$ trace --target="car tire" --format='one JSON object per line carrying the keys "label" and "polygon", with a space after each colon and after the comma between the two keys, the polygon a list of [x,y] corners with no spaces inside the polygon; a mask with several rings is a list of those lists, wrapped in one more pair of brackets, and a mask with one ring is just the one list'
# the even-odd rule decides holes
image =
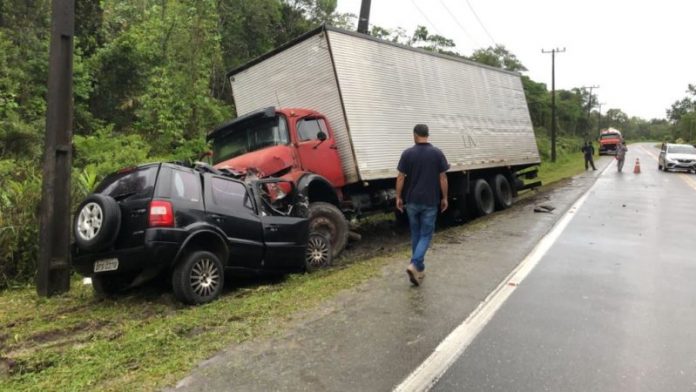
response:
{"label": "car tire", "polygon": [[508,208],[512,205],[513,201],[513,193],[512,188],[509,181],[504,175],[500,174],[496,174],[490,182],[493,190],[495,205],[498,210],[503,210]]}
{"label": "car tire", "polygon": [[88,251],[97,251],[111,246],[115,241],[121,225],[121,211],[117,202],[111,197],[99,194],[90,194],[78,207],[73,224],[73,232],[76,244],[80,249]]}
{"label": "car tire", "polygon": [[495,202],[492,187],[483,179],[476,179],[471,189],[470,199],[472,210],[477,217],[485,216],[493,212],[495,208]]}
{"label": "car tire", "polygon": [[658,164],[658,170],[661,171],[662,169],[662,165]]}
{"label": "car tire", "polygon": [[332,204],[324,202],[315,202],[310,204],[309,209],[310,229],[310,233],[320,233],[330,238],[333,258],[337,256],[343,251],[347,243],[349,231],[348,223],[343,214],[337,207]]}
{"label": "car tire", "polygon": [[309,236],[307,248],[305,254],[305,270],[310,273],[330,266],[333,260],[333,256],[330,239],[324,235],[319,233],[313,233]]}
{"label": "car tire", "polygon": [[133,280],[133,276],[119,275],[95,275],[91,277],[92,285],[95,295],[100,298],[111,298],[130,287]]}
{"label": "car tire", "polygon": [[172,274],[172,287],[175,297],[180,301],[186,304],[193,305],[203,304],[213,301],[221,294],[224,284],[224,267],[218,256],[211,252],[200,250],[196,250],[188,253],[184,256],[176,266]]}

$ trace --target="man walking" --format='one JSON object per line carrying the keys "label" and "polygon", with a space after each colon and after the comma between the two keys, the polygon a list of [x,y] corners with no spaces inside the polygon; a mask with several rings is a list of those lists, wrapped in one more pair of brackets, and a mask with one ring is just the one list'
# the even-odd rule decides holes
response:
{"label": "man walking", "polygon": [[585,166],[585,170],[588,170],[589,166],[587,165],[591,165],[593,170],[596,170],[593,160],[594,148],[591,143],[591,142],[586,141],[584,146],[583,146],[581,150],[584,154]]}
{"label": "man walking", "polygon": [[617,166],[618,172],[621,172],[624,165],[625,157],[627,151],[627,147],[625,145],[622,139],[617,145],[616,152]]}
{"label": "man walking", "polygon": [[[412,284],[419,286],[425,277],[424,271],[425,267],[424,262],[425,254],[431,242],[439,206],[440,211],[444,212],[448,207],[448,185],[446,172],[449,168],[449,164],[441,150],[428,143],[429,130],[426,124],[417,124],[414,128],[414,137],[415,145],[405,150],[402,154],[397,168],[399,173],[397,177],[396,190],[396,208],[403,213],[404,207],[404,199],[411,232],[412,252],[411,261],[406,271]],[[401,197],[405,188],[405,198]]]}

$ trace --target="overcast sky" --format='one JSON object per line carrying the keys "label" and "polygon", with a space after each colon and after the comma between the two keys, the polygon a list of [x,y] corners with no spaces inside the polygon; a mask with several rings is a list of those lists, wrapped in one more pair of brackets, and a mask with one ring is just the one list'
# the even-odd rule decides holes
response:
{"label": "overcast sky", "polygon": [[[459,54],[469,55],[478,48],[491,46],[495,43],[505,45],[529,70],[526,74],[536,81],[545,83],[551,88],[551,54],[542,54],[541,49],[566,48],[566,53],[556,54],[556,88],[560,89],[596,85],[600,86],[597,92],[604,113],[608,108],[620,108],[630,116],[638,116],[647,119],[665,117],[665,110],[675,101],[684,97],[688,83],[696,83],[696,49],[693,45],[696,37],[696,1],[692,0],[601,0],[411,0],[372,0],[370,23],[389,28],[404,27],[410,36],[418,24],[425,25],[430,31],[455,40]],[[361,0],[338,0],[338,11],[359,14]]]}

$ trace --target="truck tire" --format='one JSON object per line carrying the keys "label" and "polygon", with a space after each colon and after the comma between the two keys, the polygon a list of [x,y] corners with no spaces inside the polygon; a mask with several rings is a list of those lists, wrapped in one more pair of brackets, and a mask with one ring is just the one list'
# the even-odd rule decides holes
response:
{"label": "truck tire", "polygon": [[222,291],[224,284],[224,267],[218,256],[211,252],[200,250],[194,250],[185,255],[175,268],[172,275],[172,286],[175,297],[180,301],[186,304],[195,305],[211,302],[219,296]]}
{"label": "truck tire", "polygon": [[337,256],[343,251],[347,243],[349,230],[348,223],[343,214],[337,207],[332,204],[324,202],[315,202],[310,204],[309,209],[310,229],[310,233],[320,233],[330,238],[333,258]]}
{"label": "truck tire", "polygon": [[74,237],[77,245],[80,249],[88,251],[97,251],[111,246],[115,241],[119,231],[121,222],[121,212],[118,203],[111,197],[99,194],[90,194],[79,206],[74,220],[73,227]]}
{"label": "truck tire", "polygon": [[513,193],[511,185],[507,178],[501,174],[496,174],[491,180],[490,184],[492,187],[495,201],[495,205],[498,210],[503,210],[508,208],[512,205],[513,199]]}
{"label": "truck tire", "polygon": [[490,185],[483,179],[476,179],[471,189],[470,200],[473,212],[478,217],[484,216],[493,212],[495,208],[495,202],[493,192]]}

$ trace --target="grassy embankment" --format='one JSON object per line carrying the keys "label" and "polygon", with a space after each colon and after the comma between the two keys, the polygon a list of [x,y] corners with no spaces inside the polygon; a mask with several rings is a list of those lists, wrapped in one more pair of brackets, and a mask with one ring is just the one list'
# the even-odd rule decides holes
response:
{"label": "grassy embankment", "polygon": [[[340,267],[310,275],[296,275],[274,281],[252,281],[227,291],[221,299],[205,306],[184,307],[175,302],[168,291],[160,289],[141,290],[115,300],[98,300],[93,297],[90,287],[82,285],[76,277],[68,294],[50,299],[37,298],[33,287],[17,288],[0,293],[0,390],[97,390],[114,391],[153,390],[175,383],[200,361],[226,346],[259,337],[281,334],[300,312],[310,310],[342,290],[355,286],[378,274],[381,268],[390,258],[368,256],[367,260],[352,260]],[[545,185],[584,171],[583,162],[580,152],[568,153],[561,150],[556,164],[543,163],[539,175]],[[406,257],[405,252],[390,257]]]}

